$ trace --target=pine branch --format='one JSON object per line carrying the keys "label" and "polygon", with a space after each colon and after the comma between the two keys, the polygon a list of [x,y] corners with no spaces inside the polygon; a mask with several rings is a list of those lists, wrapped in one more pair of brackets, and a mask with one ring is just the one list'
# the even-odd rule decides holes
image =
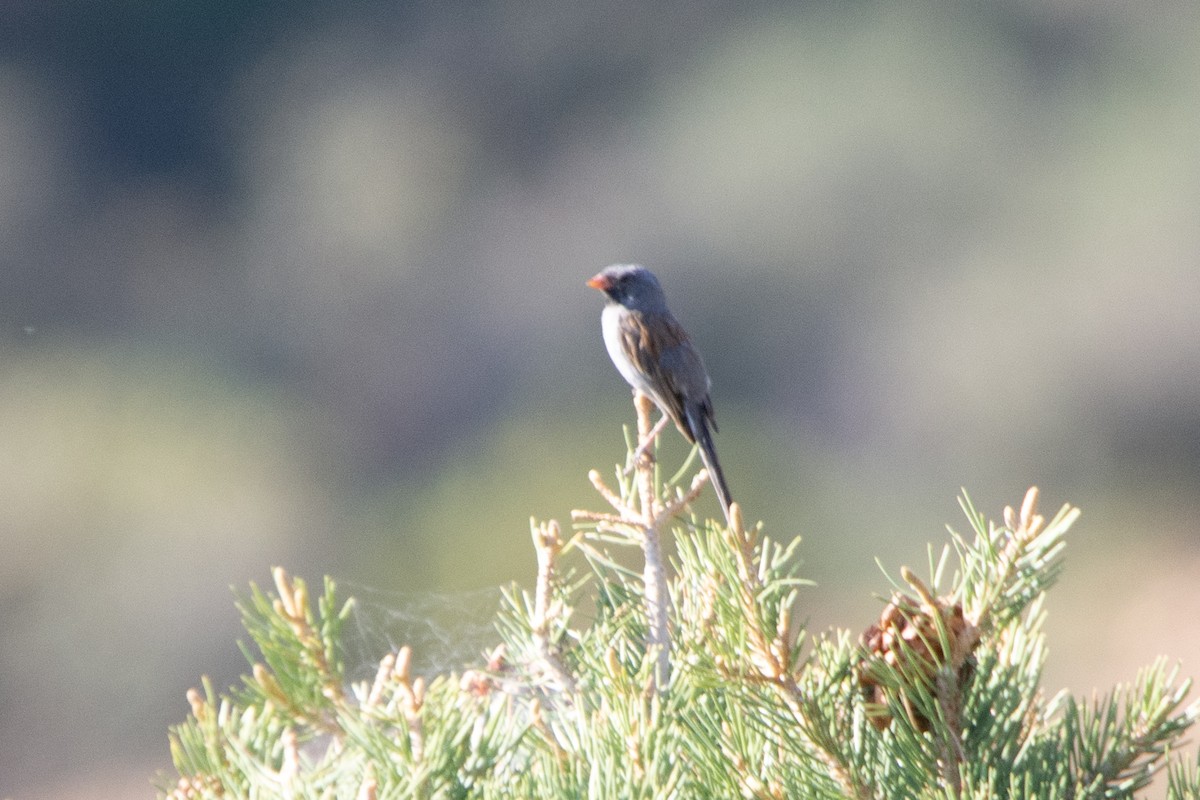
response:
{"label": "pine branch", "polygon": [[[612,513],[573,512],[582,529],[567,539],[555,522],[530,523],[538,574],[532,591],[507,589],[496,623],[498,645],[460,673],[413,676],[410,648],[381,654],[372,680],[350,684],[345,678],[340,631],[355,602],[340,603],[329,579],[314,606],[304,582],[276,569],[273,594],[254,587],[239,605],[253,644],[242,647],[252,667],[241,688],[220,696],[207,680],[187,694],[192,714],[171,732],[171,752],[179,777],[161,790],[168,797],[395,798],[793,798],[899,800],[934,798],[1131,798],[1166,768],[1169,798],[1200,800],[1200,771],[1172,755],[1200,715],[1200,705],[1182,706],[1189,684],[1159,661],[1126,686],[1091,702],[1041,695],[1046,594],[1061,568],[1064,535],[1079,513],[1067,505],[1047,523],[1037,512],[1035,489],[997,525],[982,518],[964,495],[962,504],[975,535],[971,540],[953,533],[925,579],[904,567],[878,620],[857,639],[844,630],[812,636],[796,621],[803,590],[797,540],[781,543],[743,522],[741,506],[731,504],[728,523],[696,520],[684,513],[707,478],[701,470],[686,488],[660,482],[648,454],[649,413],[641,414],[637,444],[630,442],[631,475],[618,470],[613,490],[594,471],[589,476]],[[633,545],[644,555],[642,569],[625,567],[609,548]],[[648,535],[674,535],[677,557],[666,564]]]}
{"label": "pine branch", "polygon": [[1159,659],[1150,667],[1141,671],[1132,686],[1122,687],[1102,698],[1094,699],[1090,709],[1072,699],[1067,701],[1063,747],[1078,772],[1078,784],[1067,796],[1116,796],[1144,788],[1161,767],[1167,751],[1195,721],[1200,713],[1200,702],[1180,712],[1180,708],[1191,687],[1190,679],[1176,684],[1178,668],[1168,669],[1165,660]]}

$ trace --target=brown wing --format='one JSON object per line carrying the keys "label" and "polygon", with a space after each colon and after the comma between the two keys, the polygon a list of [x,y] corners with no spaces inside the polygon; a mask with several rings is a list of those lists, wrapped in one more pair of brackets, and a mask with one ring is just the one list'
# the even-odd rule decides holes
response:
{"label": "brown wing", "polygon": [[705,417],[712,419],[707,373],[702,362],[681,325],[669,314],[646,315],[639,312],[631,312],[622,320],[621,331],[626,351],[647,380],[650,395],[690,442],[695,440],[687,420],[686,408],[690,405],[701,410]]}

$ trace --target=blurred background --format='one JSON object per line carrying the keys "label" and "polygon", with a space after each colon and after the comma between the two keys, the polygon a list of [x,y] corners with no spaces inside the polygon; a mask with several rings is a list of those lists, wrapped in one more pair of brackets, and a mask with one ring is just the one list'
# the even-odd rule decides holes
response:
{"label": "blurred background", "polygon": [[[955,499],[962,486],[992,519],[1037,483],[1047,516],[1067,501],[1085,510],[1069,541],[1066,573],[1050,598],[1048,691],[1108,689],[1162,652],[1200,674],[1197,519],[1200,501],[1200,7],[1193,3],[1051,2],[929,3],[348,2],[79,3],[19,0],[0,9],[0,797],[149,798],[154,773],[170,768],[166,729],[188,713],[184,692],[207,674],[222,689],[246,672],[234,595],[281,563],[316,586],[325,573],[365,597],[361,665],[427,618],[444,642],[489,621],[497,585],[533,579],[528,520],[601,505],[584,476],[621,461],[633,406],[599,339],[600,296],[583,282],[611,261],[639,261],[653,267],[708,363],[721,432],[716,440],[736,498],[777,537],[804,536],[805,573],[819,583],[800,599],[813,627],[864,628],[889,588],[874,561],[926,570],[926,545],[967,527]],[[670,431],[663,463],[677,466],[687,453]]]}

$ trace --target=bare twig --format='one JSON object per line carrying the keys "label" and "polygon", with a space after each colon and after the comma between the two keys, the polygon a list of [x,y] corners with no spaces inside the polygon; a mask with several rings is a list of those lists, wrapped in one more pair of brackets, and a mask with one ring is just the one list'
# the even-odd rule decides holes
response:
{"label": "bare twig", "polygon": [[603,513],[584,510],[572,510],[572,520],[595,523],[597,533],[613,533],[622,540],[638,543],[643,552],[643,585],[647,630],[646,651],[654,653],[655,665],[653,682],[658,691],[664,690],[670,679],[671,669],[670,653],[669,590],[662,548],[661,533],[667,522],[695,500],[709,477],[707,470],[699,470],[686,492],[677,492],[668,497],[660,497],[656,489],[654,458],[651,452],[656,438],[664,427],[662,420],[656,425],[651,424],[655,405],[650,398],[635,392],[634,401],[637,417],[638,442],[633,451],[630,466],[634,474],[632,490],[622,486],[622,493],[613,492],[595,470],[590,471],[588,477],[593,486],[616,513]]}
{"label": "bare twig", "polygon": [[408,726],[409,740],[413,761],[420,762],[424,757],[424,733],[421,714],[423,708],[425,684],[421,677],[412,680],[411,671],[412,649],[406,646],[400,649],[395,660],[393,669],[401,711]]}
{"label": "bare twig", "polygon": [[670,681],[670,636],[668,612],[669,597],[663,561],[659,526],[667,517],[656,514],[659,509],[655,489],[653,461],[648,451],[654,431],[651,420],[654,405],[648,396],[639,393],[635,397],[638,421],[640,456],[635,463],[643,524],[641,539],[644,557],[643,581],[648,629],[647,648],[656,652],[655,685],[662,692]]}
{"label": "bare twig", "polygon": [[563,546],[560,527],[556,520],[540,525],[531,519],[531,532],[537,556],[538,565],[533,626],[533,640],[543,669],[559,689],[570,691],[574,689],[574,681],[563,664],[550,638],[550,625],[561,609],[552,600],[554,583],[556,579],[556,559]]}

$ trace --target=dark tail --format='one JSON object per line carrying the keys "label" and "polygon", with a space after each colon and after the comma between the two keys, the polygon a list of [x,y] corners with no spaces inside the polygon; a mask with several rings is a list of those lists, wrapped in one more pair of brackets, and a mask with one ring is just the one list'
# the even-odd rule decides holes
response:
{"label": "dark tail", "polygon": [[695,440],[699,447],[702,460],[709,473],[710,479],[718,498],[727,522],[730,522],[730,513],[731,495],[717,456],[710,429],[704,416],[697,410],[688,410],[687,415],[687,422]]}

